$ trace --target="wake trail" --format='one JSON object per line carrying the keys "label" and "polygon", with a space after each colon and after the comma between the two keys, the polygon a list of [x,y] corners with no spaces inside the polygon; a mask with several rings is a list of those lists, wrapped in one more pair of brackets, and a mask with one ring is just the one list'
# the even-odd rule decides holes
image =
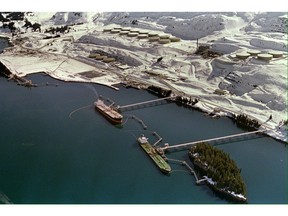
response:
{"label": "wake trail", "polygon": [[91,105],[86,105],[88,106],[81,107],[77,109],[72,111],[71,113],[70,111],[69,118],[72,119],[72,115],[78,111],[79,111],[86,108],[93,106]]}

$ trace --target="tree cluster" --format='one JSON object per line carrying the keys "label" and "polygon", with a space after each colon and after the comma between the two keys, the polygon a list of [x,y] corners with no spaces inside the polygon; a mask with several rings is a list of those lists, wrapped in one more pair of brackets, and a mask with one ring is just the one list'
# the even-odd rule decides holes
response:
{"label": "tree cluster", "polygon": [[[1,12],[0,15],[0,22],[1,20],[3,24],[3,28],[9,28],[12,33],[16,31],[16,27],[13,25],[16,23],[12,21],[19,21],[25,20],[23,21],[26,23],[22,26],[25,27],[27,28],[25,29],[32,28],[32,31],[36,31],[37,30],[41,31],[41,26],[39,23],[35,23],[33,24],[26,19],[26,18],[24,19],[24,17],[25,13],[21,12],[12,12],[7,14],[5,18]],[[27,14],[29,13],[28,11]]]}
{"label": "tree cluster", "polygon": [[196,104],[197,102],[198,104],[198,100],[199,101],[196,97],[193,101],[191,97],[187,98],[189,97],[177,96],[176,99],[176,104],[180,106],[183,105],[192,105],[192,106]]}
{"label": "tree cluster", "polygon": [[196,51],[195,54],[200,55],[204,58],[214,58],[222,55],[224,54],[220,53],[210,50],[210,46],[202,45],[200,45]]}
{"label": "tree cluster", "polygon": [[1,12],[0,14],[0,21],[3,22],[7,22],[11,20],[6,18],[5,18]]}
{"label": "tree cluster", "polygon": [[226,191],[233,191],[237,194],[246,195],[246,187],[244,182],[240,174],[242,169],[239,169],[234,161],[230,157],[227,153],[212,146],[207,143],[201,143],[191,148],[190,154],[193,163],[196,161],[201,166],[203,174],[207,176],[217,183],[217,187]]}
{"label": "tree cluster", "polygon": [[7,19],[12,20],[17,20],[22,21],[24,18],[24,14],[26,13],[22,12],[13,12],[9,13],[6,17]]}
{"label": "tree cluster", "polygon": [[[0,11],[0,21],[3,22],[8,22],[13,20],[16,21],[22,21],[24,18],[24,14],[26,13],[22,12],[3,12],[1,13]],[[4,13],[6,16],[5,18],[3,15]]]}
{"label": "tree cluster", "polygon": [[7,23],[9,24],[5,23],[3,23],[3,28],[9,28],[10,30],[10,32],[13,32],[11,33],[15,32],[16,28],[14,25],[16,23],[12,22]]}
{"label": "tree cluster", "polygon": [[70,27],[67,25],[63,25],[65,26],[58,27],[54,28],[56,27],[52,27],[46,30],[45,29],[45,33],[53,33],[51,34],[60,33],[65,33],[65,31],[69,31]]}
{"label": "tree cluster", "polygon": [[254,119],[250,119],[247,115],[243,114],[240,114],[236,116],[235,119],[237,126],[241,127],[248,130],[253,130],[258,129],[261,125],[258,121]]}
{"label": "tree cluster", "polygon": [[39,30],[41,33],[41,24],[37,23],[32,24],[31,22],[26,19],[25,20],[24,28],[25,27],[27,28],[25,29],[32,28],[33,31]]}

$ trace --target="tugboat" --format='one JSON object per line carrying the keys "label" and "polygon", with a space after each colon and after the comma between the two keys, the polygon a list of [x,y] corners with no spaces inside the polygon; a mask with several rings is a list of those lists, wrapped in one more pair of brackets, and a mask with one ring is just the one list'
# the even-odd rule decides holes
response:
{"label": "tugboat", "polygon": [[106,105],[103,100],[98,99],[98,100],[94,102],[95,109],[101,113],[107,119],[113,124],[122,124],[122,122],[123,116],[115,110],[116,109],[111,108],[111,105],[109,106]]}
{"label": "tugboat", "polygon": [[167,174],[171,172],[171,168],[169,164],[164,160],[156,149],[148,142],[148,138],[147,138],[143,135],[142,135],[138,138],[138,142],[143,149],[149,156],[163,173]]}

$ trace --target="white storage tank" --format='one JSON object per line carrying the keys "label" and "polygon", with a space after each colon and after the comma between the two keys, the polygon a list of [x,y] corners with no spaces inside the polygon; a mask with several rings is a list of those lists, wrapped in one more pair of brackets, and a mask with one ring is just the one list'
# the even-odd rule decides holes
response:
{"label": "white storage tank", "polygon": [[147,30],[139,30],[139,34],[147,34],[148,36],[149,31]]}
{"label": "white storage tank", "polygon": [[148,34],[139,34],[138,37],[140,39],[148,38]]}
{"label": "white storage tank", "polygon": [[160,39],[169,39],[170,35],[166,34],[159,34]]}
{"label": "white storage tank", "polygon": [[135,28],[133,29],[131,29],[130,32],[140,33],[139,32],[140,30]]}
{"label": "white storage tank", "polygon": [[154,42],[159,41],[160,38],[157,36],[152,36],[154,37],[149,37],[149,42]]}
{"label": "white storage tank", "polygon": [[170,39],[165,39],[167,38],[163,39],[160,39],[159,42],[161,44],[167,44],[171,42]]}
{"label": "white storage tank", "polygon": [[270,54],[266,54],[265,53],[261,54],[258,54],[257,57],[258,59],[266,61],[270,61],[273,57],[274,56]]}
{"label": "white storage tank", "polygon": [[114,28],[105,28],[104,27],[103,32],[109,32]]}
{"label": "white storage tank", "polygon": [[259,50],[248,50],[247,53],[248,53],[252,56],[256,56],[261,53]]}
{"label": "white storage tank", "polygon": [[270,51],[269,54],[270,54],[274,57],[272,58],[279,58],[283,56],[283,52],[279,51]]}
{"label": "white storage tank", "polygon": [[90,55],[89,53],[89,58],[97,58],[95,57],[99,56],[101,55],[99,53],[91,53]]}
{"label": "white storage tank", "polygon": [[137,37],[139,33],[135,32],[130,32],[126,35],[128,35],[128,37]]}
{"label": "white storage tank", "polygon": [[111,32],[112,34],[116,34],[120,33],[120,30],[118,29],[112,29]]}
{"label": "white storage tank", "polygon": [[104,60],[102,59],[107,58],[107,56],[103,55],[104,56],[100,55],[99,56],[95,56],[95,59],[98,60]]}
{"label": "white storage tank", "polygon": [[236,53],[236,57],[240,59],[247,59],[250,55],[251,54],[244,52],[240,52],[242,53]]}
{"label": "white storage tank", "polygon": [[179,42],[181,39],[177,37],[172,36],[168,38],[171,40],[169,41],[174,42]]}
{"label": "white storage tank", "polygon": [[125,31],[129,31],[133,28],[129,27],[122,27],[122,30]]}
{"label": "white storage tank", "polygon": [[105,63],[110,63],[115,61],[115,58],[110,57],[106,57],[105,59],[104,57],[102,61]]}
{"label": "white storage tank", "polygon": [[154,37],[158,36],[158,33],[156,32],[148,32],[148,36],[150,37]]}
{"label": "white storage tank", "polygon": [[120,33],[118,34],[122,35],[126,35],[130,32],[128,31],[120,31]]}

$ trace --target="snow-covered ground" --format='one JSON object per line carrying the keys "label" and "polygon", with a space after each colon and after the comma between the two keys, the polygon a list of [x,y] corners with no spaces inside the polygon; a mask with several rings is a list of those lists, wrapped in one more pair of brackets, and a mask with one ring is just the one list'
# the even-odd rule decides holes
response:
{"label": "snow-covered ground", "polygon": [[[199,97],[200,101],[196,105],[203,110],[221,115],[225,115],[233,113],[244,113],[264,123],[262,127],[275,130],[267,132],[272,136],[287,142],[287,131],[283,121],[287,119],[287,36],[285,32],[288,22],[285,13],[231,13],[202,13],[198,12],[190,13],[179,12],[171,13],[166,12],[134,13],[73,13],[32,13],[24,16],[32,23],[41,23],[41,32],[33,32],[23,26],[25,21],[15,21],[19,33],[11,39],[16,46],[7,49],[0,57],[0,61],[14,73],[23,76],[31,73],[44,72],[54,77],[62,80],[100,83],[110,86],[119,82],[138,83],[142,85],[156,85],[172,90],[175,94]],[[151,42],[146,38],[129,37],[125,34],[103,32],[104,28],[129,27],[141,31],[179,37],[182,41],[163,44],[156,42]],[[252,50],[267,53],[275,51],[282,52],[284,56],[267,61],[260,60],[255,55],[243,60],[237,58],[235,54],[244,53]],[[199,43],[209,45],[213,50],[224,54],[215,58],[203,58],[199,55],[194,54],[197,48],[197,38]],[[48,36],[56,36],[45,32],[48,28],[69,25],[71,30],[60,33],[60,37],[43,39]],[[105,63],[88,57],[90,53],[103,53],[116,59],[116,63]],[[227,90],[228,94],[220,95],[214,93],[216,89]],[[2,29],[0,21],[0,33],[7,35],[7,29]],[[266,122],[271,114],[273,119]]]}

